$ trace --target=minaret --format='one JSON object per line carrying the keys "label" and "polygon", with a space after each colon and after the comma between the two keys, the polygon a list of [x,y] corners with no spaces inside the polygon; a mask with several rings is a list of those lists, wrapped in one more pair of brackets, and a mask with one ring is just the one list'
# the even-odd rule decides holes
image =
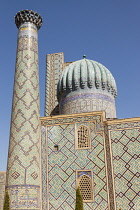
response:
{"label": "minaret", "polygon": [[42,19],[40,15],[33,11],[29,10],[24,10],[17,13],[15,17],[15,22],[18,29],[18,40],[16,61],[16,65],[14,87],[13,100],[12,107],[11,128],[10,133],[9,152],[8,156],[7,177],[7,188],[9,192],[10,198],[10,210],[20,209],[27,210],[25,209],[41,210],[40,188],[41,184],[40,171],[40,124],[39,117],[40,113],[39,96],[39,89],[38,66],[38,30],[42,24]]}

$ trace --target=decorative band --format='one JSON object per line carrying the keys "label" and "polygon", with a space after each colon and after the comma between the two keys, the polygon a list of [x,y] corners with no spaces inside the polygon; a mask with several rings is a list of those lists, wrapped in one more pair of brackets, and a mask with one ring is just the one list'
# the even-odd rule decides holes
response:
{"label": "decorative band", "polygon": [[68,97],[62,100],[60,104],[61,106],[66,103],[69,102],[74,101],[72,100],[82,99],[91,98],[102,99],[110,102],[114,104],[114,99],[113,99],[110,97],[106,95],[102,94],[87,93],[83,94],[81,94]]}
{"label": "decorative band", "polygon": [[38,37],[37,28],[32,24],[23,24],[22,27],[19,28],[18,37],[19,38],[24,36],[33,37],[37,39]]}
{"label": "decorative band", "polygon": [[18,188],[16,187],[23,188],[40,188],[40,186],[36,185],[8,185],[10,186],[6,186],[6,188]]}

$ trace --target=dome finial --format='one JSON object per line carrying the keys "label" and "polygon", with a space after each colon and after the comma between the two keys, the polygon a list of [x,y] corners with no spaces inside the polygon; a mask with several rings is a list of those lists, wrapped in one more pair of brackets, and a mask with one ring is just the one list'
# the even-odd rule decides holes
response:
{"label": "dome finial", "polygon": [[86,55],[83,55],[83,59],[87,58],[86,57]]}

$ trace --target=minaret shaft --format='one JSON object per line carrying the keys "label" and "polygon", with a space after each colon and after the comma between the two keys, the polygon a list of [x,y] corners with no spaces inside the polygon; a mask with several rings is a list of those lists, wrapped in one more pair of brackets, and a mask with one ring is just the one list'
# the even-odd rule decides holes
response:
{"label": "minaret shaft", "polygon": [[7,173],[7,187],[9,191],[10,197],[10,210],[19,209],[29,209],[40,210],[40,168],[40,125],[39,116],[40,112],[39,107],[39,89],[38,66],[38,51],[37,28],[35,24],[31,22],[23,22],[19,27],[18,38],[18,42],[16,62],[16,66],[13,97],[12,112],[11,125],[10,136],[9,151]]}

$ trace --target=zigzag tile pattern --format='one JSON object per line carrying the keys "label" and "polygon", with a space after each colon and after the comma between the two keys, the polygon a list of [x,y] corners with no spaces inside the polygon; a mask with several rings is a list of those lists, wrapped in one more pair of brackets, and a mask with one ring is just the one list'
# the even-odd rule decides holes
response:
{"label": "zigzag tile pattern", "polygon": [[[92,145],[92,148],[88,150],[75,150],[75,127],[74,123],[68,123],[71,119],[66,119],[65,117],[64,121],[68,121],[67,124],[62,123],[57,125],[58,119],[56,119],[56,125],[53,119],[53,126],[47,126],[47,143],[46,143],[48,150],[47,152],[48,156],[48,171],[46,179],[48,180],[47,185],[48,192],[46,192],[46,198],[50,199],[47,201],[49,206],[47,210],[70,210],[74,209],[75,203],[76,176],[76,170],[89,169],[93,169],[94,195],[94,203],[84,203],[84,210],[95,209],[108,209],[108,205],[107,188],[106,178],[104,146],[104,139],[102,131],[98,133],[95,132],[95,130],[101,128],[101,120],[100,122],[100,127],[97,122],[90,122],[90,133]],[[76,122],[77,119],[78,127],[83,121],[81,120],[85,118],[79,117],[72,120]],[[59,150],[54,152],[54,145],[58,145]],[[45,173],[43,176],[43,182],[46,182],[45,177]],[[90,115],[84,119],[91,119]],[[97,119],[97,116],[92,117],[92,118]],[[45,207],[43,210],[46,210]],[[45,197],[45,193],[43,197]],[[44,123],[47,124],[47,122]]]}
{"label": "zigzag tile pattern", "polygon": [[[132,124],[134,125],[133,121],[132,123],[129,123],[111,126],[109,127],[113,127],[116,126],[116,130],[111,130],[110,132],[110,136],[112,144],[113,164],[114,171],[115,187],[116,200],[117,208],[118,209],[120,208],[126,210],[136,210],[140,209],[140,193],[139,188],[140,190],[139,183],[140,174],[139,167],[139,160],[140,156],[139,152],[140,132],[140,128],[130,128]],[[134,124],[137,126],[139,122]],[[121,127],[123,127],[123,129],[117,129]],[[127,129],[126,127],[127,124]]]}
{"label": "zigzag tile pattern", "polygon": [[[18,209],[39,209],[39,199],[40,173],[40,155],[39,148],[40,140],[39,107],[39,90],[38,67],[38,59],[37,38],[36,40],[37,33],[37,29],[32,23],[30,28],[30,23],[25,23],[19,30],[18,48],[17,50],[16,69],[15,76],[14,91],[12,109],[11,129],[10,134],[10,142],[8,158],[8,171],[7,169],[8,180],[7,184],[10,192],[11,210]],[[32,35],[36,32],[35,37],[27,35],[30,34],[30,30],[32,31]],[[22,33],[26,31],[26,36]]]}

